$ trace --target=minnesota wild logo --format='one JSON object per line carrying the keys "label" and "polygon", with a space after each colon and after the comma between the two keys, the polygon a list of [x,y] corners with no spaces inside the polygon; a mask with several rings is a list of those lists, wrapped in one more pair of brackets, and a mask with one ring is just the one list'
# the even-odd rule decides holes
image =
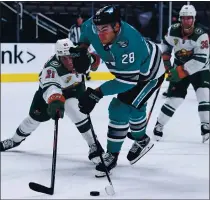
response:
{"label": "minnesota wild logo", "polygon": [[174,44],[177,45],[178,41],[178,39],[174,39]]}
{"label": "minnesota wild logo", "polygon": [[192,55],[193,53],[193,51],[191,50],[182,49],[180,50],[177,52],[176,51],[176,55],[182,57],[186,57],[187,56],[188,57]]}
{"label": "minnesota wild logo", "polygon": [[69,76],[67,77],[65,82],[68,83],[71,81],[72,78],[73,77]]}

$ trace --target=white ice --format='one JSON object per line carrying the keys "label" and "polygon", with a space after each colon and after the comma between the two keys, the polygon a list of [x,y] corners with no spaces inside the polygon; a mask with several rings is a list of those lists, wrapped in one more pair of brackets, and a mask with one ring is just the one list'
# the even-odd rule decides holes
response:
{"label": "white ice", "polygon": [[[118,164],[111,177],[116,193],[114,197],[107,196],[104,188],[109,184],[106,178],[98,179],[94,177],[94,165],[87,159],[88,151],[88,146],[80,134],[67,116],[59,122],[58,153],[55,186],[55,194],[52,196],[35,192],[29,189],[28,183],[33,181],[50,187],[51,164],[52,160],[53,126],[53,120],[49,121],[40,125],[36,131],[30,136],[18,147],[13,150],[1,153],[1,199],[89,199],[87,198],[96,199],[167,199],[209,199],[209,142],[202,144],[201,141],[200,124],[197,109],[197,103],[194,91],[190,88],[185,101],[177,111],[164,130],[164,141],[157,143],[156,141],[153,149],[134,165],[130,165],[126,157],[129,150],[132,144],[132,140],[126,139],[123,145],[119,158]],[[17,127],[27,115],[34,92],[38,87],[38,83],[1,83],[1,140],[13,136]],[[112,96],[104,97],[97,105],[91,115],[94,127],[100,141],[104,148],[106,148],[106,139],[108,119],[108,106]],[[166,88],[165,83],[159,96],[147,130],[148,135],[152,136],[152,131],[161,107],[165,100],[161,94]],[[94,88],[98,86],[101,82],[97,81],[91,81],[86,84]],[[92,197],[88,194],[94,190],[101,192],[99,197]],[[151,107],[152,98],[148,105],[148,109]]]}

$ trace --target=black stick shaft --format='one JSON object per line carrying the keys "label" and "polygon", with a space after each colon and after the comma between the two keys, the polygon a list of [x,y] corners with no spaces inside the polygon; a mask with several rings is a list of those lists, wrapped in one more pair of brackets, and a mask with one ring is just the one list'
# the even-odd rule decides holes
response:
{"label": "black stick shaft", "polygon": [[[104,165],[106,176],[108,180],[110,185],[113,186],[112,182],[109,175],[107,168],[102,157],[102,154],[100,154],[100,159],[103,165]],[[97,141],[94,129],[92,123],[89,113],[88,115],[88,119],[90,122],[91,131],[94,139],[95,144],[97,145]]]}
{"label": "black stick shaft", "polygon": [[51,179],[51,187],[54,194],[55,177],[56,168],[57,152],[57,146],[58,130],[58,119],[59,118],[55,119],[54,130],[54,135],[53,150],[53,155],[52,164]]}
{"label": "black stick shaft", "polygon": [[54,129],[54,133],[53,150],[52,162],[51,179],[51,186],[49,188],[43,185],[37,183],[31,182],[29,184],[30,189],[34,190],[34,191],[48,194],[52,195],[54,194],[55,178],[56,166],[57,150],[57,146],[58,130],[58,118],[55,119]]}
{"label": "black stick shaft", "polygon": [[152,106],[148,115],[147,122],[146,124],[148,124],[151,117],[152,112],[156,102],[158,95],[160,91],[160,87],[159,87],[156,93],[155,97],[153,101]]}

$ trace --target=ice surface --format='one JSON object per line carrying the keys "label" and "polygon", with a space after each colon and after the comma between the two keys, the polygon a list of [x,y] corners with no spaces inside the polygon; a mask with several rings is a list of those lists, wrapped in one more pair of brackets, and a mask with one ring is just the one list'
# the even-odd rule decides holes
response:
{"label": "ice surface", "polygon": [[[36,131],[30,136],[18,147],[13,150],[1,153],[1,199],[89,199],[154,199],[187,199],[209,199],[209,142],[201,144],[200,125],[197,110],[197,103],[194,91],[190,87],[186,100],[177,111],[174,116],[165,128],[164,137],[164,141],[155,144],[154,148],[145,156],[134,165],[131,166],[126,158],[128,152],[132,144],[132,140],[126,139],[123,145],[118,164],[111,177],[116,193],[112,198],[105,193],[105,188],[108,184],[107,178],[96,179],[94,176],[94,165],[87,159],[88,151],[88,146],[80,134],[67,116],[59,122],[58,151],[57,165],[55,185],[55,194],[51,196],[35,192],[29,189],[28,183],[32,181],[37,182],[46,186],[50,186],[50,181],[53,137],[53,120],[49,121],[40,125]],[[1,138],[2,140],[12,136],[18,126],[27,115],[34,92],[38,87],[38,83],[1,83]],[[100,141],[104,148],[106,148],[106,139],[108,119],[108,111],[107,109],[112,97],[110,96],[102,99],[97,105],[91,115],[94,127]],[[165,83],[159,96],[147,130],[150,137],[161,107],[165,100],[161,94],[167,88]],[[93,190],[100,191],[100,197],[90,197],[89,192]],[[95,88],[102,82],[98,81],[92,81],[87,83],[88,86]],[[152,100],[150,100],[148,106],[149,110]]]}

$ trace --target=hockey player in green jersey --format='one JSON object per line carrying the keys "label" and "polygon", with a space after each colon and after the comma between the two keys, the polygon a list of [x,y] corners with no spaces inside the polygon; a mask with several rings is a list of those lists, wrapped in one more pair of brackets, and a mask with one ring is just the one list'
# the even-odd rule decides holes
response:
{"label": "hockey player in green jersey", "polygon": [[[4,151],[18,146],[34,131],[35,131],[40,124],[56,117],[63,118],[64,116],[64,111],[75,125],[89,146],[89,153],[88,157],[95,165],[99,160],[99,153],[103,152],[103,149],[98,141],[96,146],[90,128],[90,123],[86,115],[80,112],[78,106],[78,99],[83,93],[85,89],[84,75],[77,73],[81,67],[89,70],[90,62],[90,56],[86,50],[78,52],[72,42],[68,39],[61,39],[55,43],[56,54],[49,59],[39,75],[39,87],[33,98],[28,116],[24,119],[17,129],[13,137],[0,142],[0,151]],[[93,61],[91,67],[97,67]],[[59,116],[55,116],[58,111]],[[78,71],[74,71],[76,67]],[[100,149],[96,150],[98,146]]]}
{"label": "hockey player in green jersey", "polygon": [[[210,87],[209,57],[209,40],[208,35],[202,28],[195,24],[196,11],[193,5],[184,5],[181,9],[179,14],[180,18],[180,23],[175,24],[170,27],[167,34],[164,39],[163,53],[165,64],[170,68],[170,75],[168,79],[171,82],[168,93],[169,95],[165,103],[162,107],[159,115],[157,121],[154,131],[154,135],[157,141],[161,139],[163,135],[163,129],[164,127],[184,100],[186,96],[189,85],[192,84],[196,94],[198,103],[198,110],[201,124],[201,128],[202,142],[208,141],[209,137],[210,129],[209,125],[210,107],[209,91]],[[172,69],[170,66],[170,60],[172,49],[174,49],[174,57],[175,55],[174,63]]]}
{"label": "hockey player in green jersey", "polygon": [[[135,163],[153,147],[150,137],[146,135],[146,124],[147,120],[146,113],[146,109],[147,101],[161,84],[164,79],[165,70],[161,56],[161,53],[157,45],[144,39],[138,31],[127,23],[121,20],[118,8],[111,6],[107,6],[97,11],[95,15],[84,23],[82,27],[80,41],[80,47],[87,47],[92,44],[97,53],[106,64],[110,72],[115,75],[115,79],[107,81],[95,89],[89,88],[79,99],[79,103],[80,111],[84,113],[89,114],[102,97],[117,94],[112,100],[109,106],[109,121],[107,137],[107,152],[103,156],[108,171],[111,171],[117,164],[117,159],[123,143],[128,133],[130,127],[129,138],[135,140],[127,156],[131,165]],[[101,162],[96,167],[96,177],[105,176],[105,170]]]}

